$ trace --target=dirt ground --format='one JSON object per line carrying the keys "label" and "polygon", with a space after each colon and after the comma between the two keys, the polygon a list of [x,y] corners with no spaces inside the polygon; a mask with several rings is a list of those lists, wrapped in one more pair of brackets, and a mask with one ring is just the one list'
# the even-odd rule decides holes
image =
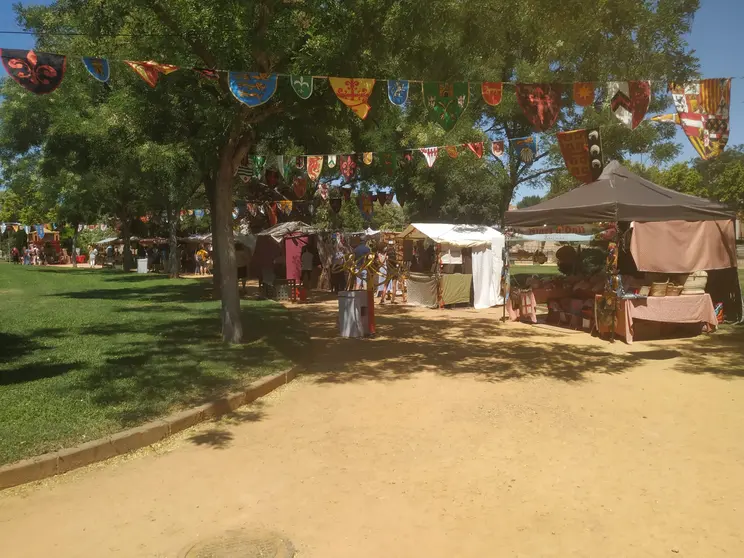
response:
{"label": "dirt ground", "polygon": [[279,532],[292,541],[301,558],[458,557],[701,557],[744,556],[744,336],[729,331],[705,337],[612,345],[582,334],[498,322],[500,311],[437,311],[387,307],[378,311],[378,337],[373,340],[336,339],[334,305],[328,301],[299,308],[314,337],[314,353],[307,373],[284,388],[226,418],[194,428],[152,448],[51,479],[0,493],[0,554],[5,557],[176,556],[191,544],[229,529],[254,526]]}

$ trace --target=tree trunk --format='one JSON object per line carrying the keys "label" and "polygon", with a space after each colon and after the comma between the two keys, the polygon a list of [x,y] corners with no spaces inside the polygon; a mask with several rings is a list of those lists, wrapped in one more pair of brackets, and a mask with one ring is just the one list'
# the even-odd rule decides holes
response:
{"label": "tree trunk", "polygon": [[71,257],[73,268],[77,268],[77,253],[76,255],[77,242],[79,231],[79,224],[75,223],[74,226],[74,232],[72,240],[72,252]]}
{"label": "tree trunk", "polygon": [[123,239],[123,270],[127,272],[134,268],[134,264],[131,252],[130,229],[130,224],[128,220],[122,220],[121,232]]}
{"label": "tree trunk", "polygon": [[178,278],[180,273],[180,256],[178,246],[177,231],[178,233],[178,219],[179,211],[174,211],[169,214],[169,258],[168,269],[170,278]]}

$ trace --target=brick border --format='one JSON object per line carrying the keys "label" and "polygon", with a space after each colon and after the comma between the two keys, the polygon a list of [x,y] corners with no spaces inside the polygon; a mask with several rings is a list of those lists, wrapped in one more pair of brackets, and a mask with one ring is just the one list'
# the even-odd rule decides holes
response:
{"label": "brick border", "polygon": [[164,418],[71,448],[45,454],[0,467],[0,490],[53,476],[81,467],[108,459],[152,444],[206,420],[226,414],[265,395],[290,382],[297,376],[300,366],[296,366],[288,370],[253,382],[248,388],[195,408],[176,413]]}

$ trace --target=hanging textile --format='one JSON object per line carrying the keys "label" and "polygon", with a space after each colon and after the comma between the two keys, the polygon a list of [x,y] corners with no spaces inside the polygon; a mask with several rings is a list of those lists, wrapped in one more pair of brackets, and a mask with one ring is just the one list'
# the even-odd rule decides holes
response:
{"label": "hanging textile", "polygon": [[481,91],[483,99],[488,105],[495,106],[501,103],[503,91],[503,83],[499,82],[483,82],[481,85]]}
{"label": "hanging textile", "polygon": [[397,106],[402,106],[407,102],[409,87],[409,82],[406,80],[388,80],[388,97],[391,103]]}
{"label": "hanging textile", "polygon": [[278,79],[276,74],[269,74],[242,72],[231,72],[228,73],[230,90],[236,99],[250,107],[254,107],[259,106],[267,102],[275,93]]}
{"label": "hanging textile", "polygon": [[334,213],[339,213],[341,209],[342,205],[342,199],[340,198],[331,198],[329,201],[330,206]]}
{"label": "hanging textile", "polygon": [[302,76],[290,75],[290,81],[293,89],[300,98],[304,100],[308,99],[313,94],[313,76]]}
{"label": "hanging textile", "polygon": [[271,226],[277,225],[278,220],[277,211],[277,207],[276,203],[269,203],[266,207],[268,219]]}
{"label": "hanging textile", "polygon": [[426,147],[424,148],[420,148],[419,150],[424,156],[428,167],[431,168],[436,160],[438,155],[438,147]]}
{"label": "hanging textile", "polygon": [[632,129],[636,128],[644,118],[649,105],[651,94],[649,81],[630,81],[626,82],[608,82],[608,94],[611,110],[620,121]]}
{"label": "hanging textile", "polygon": [[239,165],[236,173],[243,182],[246,183],[250,182],[253,175],[252,167],[249,166]]}
{"label": "hanging textile", "polygon": [[560,108],[562,85],[549,83],[523,84],[517,83],[515,87],[517,100],[524,114],[536,131],[546,131],[555,124],[560,113]]}
{"label": "hanging textile", "polygon": [[266,156],[252,155],[251,157],[251,161],[253,165],[253,172],[255,177],[260,178],[263,174],[266,163]]}
{"label": "hanging textile", "polygon": [[385,171],[388,176],[393,176],[396,165],[396,156],[391,153],[383,153],[381,156],[382,161],[382,165]]}
{"label": "hanging textile", "polygon": [[350,187],[343,187],[341,188],[343,195],[343,197],[346,202],[350,201],[352,188]]}
{"label": "hanging textile", "polygon": [[318,186],[318,192],[323,200],[327,200],[329,195],[329,188],[327,183],[319,183]]}
{"label": "hanging textile", "polygon": [[423,82],[423,94],[428,111],[428,115],[430,120],[440,125],[445,131],[449,131],[453,129],[458,119],[468,105],[469,101],[469,88],[467,82],[444,83],[445,82]]}
{"label": "hanging textile", "polygon": [[110,69],[108,61],[102,58],[83,57],[82,61],[86,69],[93,78],[101,82],[106,83],[109,81],[110,75]]}
{"label": "hanging textile", "polygon": [[31,227],[29,225],[25,225],[24,228],[25,233],[28,235],[29,235],[31,231]]}
{"label": "hanging textile", "polygon": [[256,206],[254,203],[246,203],[246,208],[249,214],[254,217],[257,215],[257,211]]}
{"label": "hanging textile", "polygon": [[399,169],[403,169],[404,168],[411,163],[413,159],[413,155],[410,151],[406,151],[401,155],[403,156],[397,159]]}
{"label": "hanging textile", "polygon": [[306,161],[304,156],[297,156],[295,159],[295,167],[297,170],[301,170],[305,168],[305,165]]}
{"label": "hanging textile", "polygon": [[303,198],[305,195],[307,187],[307,177],[303,176],[296,176],[293,180],[293,190],[297,198]]}
{"label": "hanging textile", "polygon": [[282,200],[278,202],[278,206],[280,210],[281,210],[283,214],[287,215],[291,214],[293,206],[293,202],[290,200]]}
{"label": "hanging textile", "polygon": [[[729,116],[731,79],[707,79],[688,84],[669,84],[677,113],[674,121],[679,124],[690,142],[702,159],[706,160],[716,157],[722,153],[729,139]],[[658,117],[653,120],[663,120],[666,118]]]}
{"label": "hanging textile", "polygon": [[332,169],[336,167],[337,163],[337,156],[335,155],[328,155],[327,158],[327,165],[329,169]]}
{"label": "hanging textile", "polygon": [[387,202],[388,204],[392,204],[395,196],[393,192],[388,192],[387,195]]}
{"label": "hanging textile", "polygon": [[365,220],[370,220],[373,214],[374,210],[372,195],[368,193],[363,193],[358,196],[358,202],[360,211]]}
{"label": "hanging textile", "polygon": [[[590,130],[581,129],[567,132],[558,132],[557,137],[558,144],[566,166],[571,175],[582,183],[588,183],[597,179],[601,173],[602,168],[601,151],[598,130]],[[591,150],[589,136],[591,132],[593,140]]]}
{"label": "hanging textile", "polygon": [[195,209],[194,212],[194,216],[199,219],[203,218],[205,214],[204,210],[202,209]]}
{"label": "hanging textile", "polygon": [[162,64],[152,61],[131,61],[125,60],[124,62],[131,67],[136,74],[152,88],[154,88],[159,80],[160,74],[167,75],[179,69],[177,66],[166,64]]}
{"label": "hanging textile", "polygon": [[32,50],[8,49],[0,49],[0,58],[5,69],[10,77],[17,83],[29,91],[36,94],[47,94],[53,92],[60,84],[66,71],[66,57],[61,55],[46,53],[37,53]]}
{"label": "hanging textile", "polygon": [[482,158],[483,154],[483,142],[477,142],[475,143],[468,143],[467,146],[478,158]]}
{"label": "hanging textile", "polygon": [[373,161],[373,152],[364,152],[363,155],[363,163],[366,165],[371,165]]}
{"label": "hanging textile", "polygon": [[341,155],[340,158],[340,165],[341,173],[344,179],[348,182],[355,176],[357,168],[357,164],[354,155]]}
{"label": "hanging textile", "polygon": [[323,164],[324,156],[322,155],[314,155],[310,156],[307,156],[307,173],[310,180],[314,181],[318,179],[321,173]]}
{"label": "hanging textile", "polygon": [[387,197],[387,193],[381,190],[377,190],[377,199],[382,207],[383,206],[385,205],[388,199]]}
{"label": "hanging textile", "polygon": [[510,146],[518,155],[521,160],[526,164],[530,164],[534,161],[536,154],[536,138],[532,136],[521,138],[515,138],[510,140]]}
{"label": "hanging textile", "polygon": [[496,157],[501,157],[504,152],[504,142],[505,141],[501,140],[491,142],[491,150],[492,154]]}
{"label": "hanging textile", "polygon": [[4,234],[6,232],[7,228],[6,224],[4,223],[0,223],[0,234]]}
{"label": "hanging textile", "polygon": [[585,107],[590,106],[594,103],[595,97],[595,87],[593,82],[577,82],[573,84],[573,98],[575,103],[579,106]]}
{"label": "hanging textile", "polygon": [[366,118],[371,108],[367,102],[372,92],[375,83],[375,79],[359,78],[352,78],[330,77],[329,81],[334,92],[341,102],[343,103],[353,111],[362,119]]}
{"label": "hanging textile", "polygon": [[450,146],[446,146],[445,149],[446,152],[449,157],[454,159],[457,158],[458,154],[458,150],[456,145],[452,145]]}
{"label": "hanging textile", "polygon": [[219,80],[219,71],[212,69],[207,68],[193,67],[192,70],[198,73],[203,77],[207,79],[214,80]]}
{"label": "hanging textile", "polygon": [[39,239],[43,239],[45,234],[44,227],[43,225],[36,225],[35,228],[37,235]]}
{"label": "hanging textile", "polygon": [[276,169],[265,169],[265,177],[266,185],[272,188],[275,187],[279,184],[279,180],[280,174]]}

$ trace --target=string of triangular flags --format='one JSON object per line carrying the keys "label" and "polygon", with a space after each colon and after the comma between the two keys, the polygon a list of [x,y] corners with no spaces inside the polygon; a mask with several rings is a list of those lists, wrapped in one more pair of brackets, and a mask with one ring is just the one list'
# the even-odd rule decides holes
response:
{"label": "string of triangular flags", "polygon": [[[338,77],[233,71],[193,67],[185,69],[198,73],[206,79],[214,80],[226,72],[231,93],[237,100],[252,108],[268,102],[277,90],[279,77],[288,78],[292,88],[301,99],[308,99],[313,93],[315,80],[326,79],[338,99],[362,119],[367,117],[371,109],[368,101],[378,80],[386,83],[388,100],[396,106],[404,106],[408,100],[411,84],[420,84],[429,118],[447,131],[451,130],[470,103],[470,85],[480,85],[480,93],[485,103],[491,106],[500,105],[505,85],[513,85],[517,102],[536,131],[545,131],[554,126],[559,116],[565,83],[475,82],[445,82],[393,79],[382,80],[360,77]],[[719,78],[684,84],[667,84],[679,113],[679,123],[703,158],[714,156],[722,150],[720,143],[723,138],[727,141],[728,131],[731,78]],[[0,49],[0,60],[11,78],[29,91],[39,94],[51,93],[61,84],[67,65],[67,56],[19,49]],[[651,80],[606,82],[607,100],[614,115],[624,124],[634,130],[644,119],[651,99]],[[123,60],[149,87],[155,87],[161,75],[168,75],[183,68],[175,65],[156,62]],[[586,107],[597,103],[598,82],[575,82],[569,84],[572,88],[572,97],[577,106]],[[107,84],[111,76],[109,59],[82,56],[83,65],[94,79]],[[721,147],[702,149],[695,142],[704,144],[712,139]],[[709,126],[714,128],[714,138],[702,133]],[[696,104],[691,103],[687,95],[692,95],[700,101]],[[678,103],[684,98],[684,107]]]}
{"label": "string of triangular flags", "polygon": [[5,234],[6,231],[14,231],[12,232],[24,231],[27,235],[34,231],[37,235],[39,239],[44,238],[45,234],[51,231],[57,231],[57,223],[46,223],[33,225],[29,225],[18,222],[0,222],[0,234]]}

